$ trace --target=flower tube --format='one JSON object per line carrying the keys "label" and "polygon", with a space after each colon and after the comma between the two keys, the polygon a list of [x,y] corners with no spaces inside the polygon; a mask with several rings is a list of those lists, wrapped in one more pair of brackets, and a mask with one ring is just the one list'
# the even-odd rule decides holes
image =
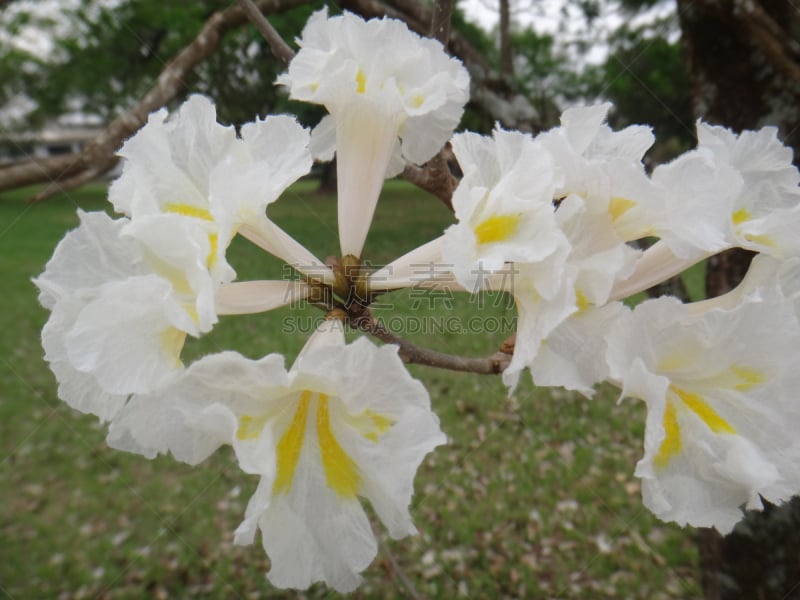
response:
{"label": "flower tube", "polygon": [[[278,83],[288,86],[292,98],[324,105],[330,113],[315,131],[316,138],[334,140],[337,163],[340,244],[343,255],[360,256],[384,179],[402,171],[403,159],[419,165],[433,157],[449,138],[459,121],[468,96],[469,77],[460,62],[448,57],[439,43],[412,33],[403,22],[387,19],[366,21],[350,13],[329,18],[324,8],[311,16],[298,42],[301,48]],[[320,154],[333,154],[327,149]]]}

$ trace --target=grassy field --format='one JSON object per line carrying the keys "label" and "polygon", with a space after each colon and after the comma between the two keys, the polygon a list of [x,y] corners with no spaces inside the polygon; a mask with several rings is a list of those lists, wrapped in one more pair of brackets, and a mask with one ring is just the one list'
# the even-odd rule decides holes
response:
{"label": "grassy field", "polygon": [[[700,595],[693,532],[658,522],[643,507],[633,469],[642,451],[644,407],[629,400],[617,407],[615,392],[603,388],[591,402],[561,390],[536,389],[526,381],[510,399],[499,378],[412,367],[412,372],[426,384],[450,442],[427,459],[418,474],[412,512],[420,535],[400,541],[388,540],[379,525],[381,549],[355,598],[690,598]],[[55,380],[43,360],[38,334],[48,315],[38,304],[30,278],[40,273],[60,237],[77,223],[74,209],[105,210],[103,187],[95,185],[39,205],[26,205],[24,192],[0,195],[0,272],[3,281],[0,356],[0,598],[317,598],[338,596],[320,585],[300,595],[272,589],[263,576],[269,565],[261,546],[234,547],[231,538],[258,480],[240,473],[229,451],[219,453],[200,467],[191,468],[164,457],[152,461],[108,449],[95,418],[77,413],[57,399]],[[386,186],[364,254],[376,263],[386,262],[438,234],[452,219],[443,205],[401,183]],[[319,315],[319,311],[282,309],[271,314],[224,318],[211,334],[188,345],[186,357],[233,347],[252,357],[280,351],[292,359],[304,342],[304,336],[283,334],[282,328]],[[322,258],[337,251],[334,201],[312,194],[312,184],[300,183],[270,209],[272,217]],[[503,302],[488,301],[480,314],[501,325],[494,334],[468,335],[418,330],[407,337],[421,344],[473,356],[491,353],[513,328],[513,310]],[[413,315],[420,323],[445,318],[464,324],[479,308],[467,296],[421,303],[411,292],[388,295],[382,317]],[[283,267],[244,241],[236,241],[228,255],[242,279],[279,277]]]}

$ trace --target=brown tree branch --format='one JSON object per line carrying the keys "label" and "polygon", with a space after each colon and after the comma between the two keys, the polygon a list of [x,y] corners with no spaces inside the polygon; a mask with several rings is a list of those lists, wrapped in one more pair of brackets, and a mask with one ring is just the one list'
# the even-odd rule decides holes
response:
{"label": "brown tree branch", "polygon": [[252,0],[239,0],[239,3],[251,21],[269,44],[272,54],[283,63],[284,67],[287,66],[295,54],[293,51],[269,22]]}
{"label": "brown tree branch", "polygon": [[411,364],[418,364],[455,371],[482,374],[501,374],[511,361],[511,355],[499,351],[489,356],[481,358],[472,358],[449,354],[417,346],[390,331],[365,308],[354,315],[354,311],[348,311],[348,322],[352,328],[363,331],[386,343],[399,345],[399,355],[404,362]]}
{"label": "brown tree branch", "polygon": [[421,189],[431,193],[439,199],[452,211],[452,196],[457,184],[456,179],[451,172],[448,163],[448,157],[452,156],[452,152],[448,144],[434,157],[421,167],[408,163],[400,175]]}
{"label": "brown tree branch", "polygon": [[[167,65],[158,77],[155,84],[134,108],[121,114],[109,124],[103,133],[93,140],[79,153],[42,159],[32,159],[23,163],[0,169],[0,191],[11,189],[35,183],[49,182],[48,187],[35,198],[40,200],[85,183],[91,171],[96,177],[106,172],[116,165],[118,158],[115,153],[125,139],[129,137],[144,125],[149,114],[170,102],[182,88],[187,75],[216,51],[222,38],[227,32],[248,22],[244,10],[237,5],[211,15],[192,42],[182,49]],[[305,0],[258,0],[257,5],[262,12],[277,12],[303,4]]]}
{"label": "brown tree branch", "polygon": [[[93,175],[101,175],[117,165],[115,153],[124,140],[132,135],[146,122],[148,114],[170,102],[181,90],[185,77],[215,51],[224,33],[247,22],[247,16],[241,6],[236,5],[211,16],[193,41],[171,60],[159,76],[155,85],[133,109],[122,114],[109,124],[106,130],[79,153],[31,160],[0,169],[0,191],[45,182],[51,184],[36,197],[42,199],[85,183]],[[472,78],[472,101],[493,120],[498,121],[507,127],[529,130],[536,128],[536,115],[530,103],[521,95],[509,92],[501,78],[495,76],[485,58],[455,31],[449,32],[449,47],[465,64]],[[429,32],[435,12],[418,0],[393,0],[394,7],[376,0],[343,0],[344,7],[366,17],[388,16],[406,21],[410,28],[423,35]],[[436,157],[423,168],[409,166],[404,176],[449,204],[454,182],[442,157]],[[273,13],[302,4],[306,0],[260,0],[255,4],[261,12]]]}
{"label": "brown tree branch", "polygon": [[447,49],[450,37],[450,29],[453,5],[453,0],[436,0],[434,7],[430,33],[430,37],[439,41]]}
{"label": "brown tree branch", "polygon": [[394,556],[388,544],[385,540],[381,540],[380,543],[382,549],[388,561],[390,569],[390,575],[402,584],[411,600],[421,600],[421,598],[414,587],[413,583],[405,573]]}
{"label": "brown tree branch", "polygon": [[764,9],[759,3],[750,1],[737,1],[734,16],[738,22],[738,26],[743,29],[774,66],[789,79],[800,83],[800,63],[798,63],[798,53],[800,49],[797,41],[792,39]]}
{"label": "brown tree branch", "polygon": [[511,79],[513,76],[513,56],[511,42],[511,17],[510,0],[499,0],[499,24],[500,46],[500,54],[501,72],[502,76]]}

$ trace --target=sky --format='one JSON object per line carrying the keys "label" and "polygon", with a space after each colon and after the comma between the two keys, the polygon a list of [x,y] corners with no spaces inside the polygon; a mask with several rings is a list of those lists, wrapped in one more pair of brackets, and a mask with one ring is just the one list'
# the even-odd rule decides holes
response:
{"label": "sky", "polygon": [[[670,15],[675,12],[675,2],[671,0],[661,0],[652,8],[632,18],[624,12],[617,0],[605,0],[598,3],[599,16],[592,24],[588,23],[575,1],[565,0],[511,0],[512,12],[512,22],[522,27],[532,27],[538,34],[553,34],[567,46],[578,41],[590,41],[592,50],[587,54],[574,57],[578,62],[596,64],[604,60],[608,52],[608,46],[605,41],[613,30],[626,22],[637,25]],[[457,0],[460,8],[465,12],[467,19],[490,31],[496,27],[499,19],[498,12],[499,0]],[[676,28],[675,36],[679,35]]]}

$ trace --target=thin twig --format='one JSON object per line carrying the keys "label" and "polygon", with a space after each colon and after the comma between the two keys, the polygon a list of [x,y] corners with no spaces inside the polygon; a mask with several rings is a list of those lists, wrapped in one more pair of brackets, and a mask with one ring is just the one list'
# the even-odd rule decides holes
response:
{"label": "thin twig", "polygon": [[286,66],[287,66],[294,56],[294,52],[264,16],[255,4],[250,0],[239,0],[240,5],[251,21],[269,44],[272,54]]}
{"label": "thin twig", "polygon": [[[48,186],[30,198],[30,202],[39,202],[60,193],[75,189],[99,177],[105,170],[105,165],[102,171],[95,168],[88,168],[69,178],[61,180],[57,179],[50,182]],[[113,167],[119,161],[119,157],[112,156],[109,169]]]}
{"label": "thin twig", "polygon": [[436,0],[433,11],[433,15],[431,29],[430,37],[439,41],[447,49],[450,33],[450,28],[453,6],[453,0]]}
{"label": "thin twig", "polygon": [[481,358],[471,358],[444,353],[417,346],[391,332],[370,313],[368,309],[365,309],[354,318],[353,312],[349,312],[349,322],[352,327],[368,333],[385,343],[395,344],[399,346],[399,355],[404,362],[412,364],[418,364],[462,372],[470,372],[480,374],[500,374],[507,367],[511,359],[510,355],[503,352],[497,352],[489,356]]}
{"label": "thin twig", "polygon": [[380,544],[392,570],[392,575],[396,576],[406,589],[409,595],[412,600],[421,600],[421,599],[412,582],[402,569],[394,556],[385,540],[381,540]]}

